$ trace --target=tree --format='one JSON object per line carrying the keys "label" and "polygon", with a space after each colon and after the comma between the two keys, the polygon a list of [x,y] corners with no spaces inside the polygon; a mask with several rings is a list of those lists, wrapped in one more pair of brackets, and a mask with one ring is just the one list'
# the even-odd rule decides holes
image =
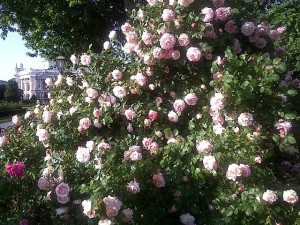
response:
{"label": "tree", "polygon": [[0,101],[4,100],[5,84],[1,84],[0,87]]}
{"label": "tree", "polygon": [[18,32],[23,37],[26,42],[26,46],[35,52],[28,55],[34,56],[38,54],[47,59],[54,59],[61,54],[69,55],[75,52],[82,52],[87,50],[89,46],[95,51],[99,51],[104,38],[109,30],[116,29],[118,25],[123,23],[126,14],[123,0],[116,0],[112,1],[108,0],[81,0],[77,1],[73,0],[62,1],[58,0],[49,1],[33,0],[3,0],[0,4],[1,17],[0,21],[1,37],[4,39],[9,31]]}
{"label": "tree", "polygon": [[4,95],[6,101],[12,101],[16,102],[21,100],[22,98],[22,91],[18,88],[18,84],[17,82],[13,80],[10,80],[6,83]]}

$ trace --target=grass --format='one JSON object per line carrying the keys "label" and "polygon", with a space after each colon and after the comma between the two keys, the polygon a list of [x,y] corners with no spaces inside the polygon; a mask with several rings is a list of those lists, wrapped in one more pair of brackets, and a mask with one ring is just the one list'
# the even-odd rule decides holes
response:
{"label": "grass", "polygon": [[6,116],[0,117],[0,123],[10,122],[12,118],[13,115],[8,115],[10,116]]}

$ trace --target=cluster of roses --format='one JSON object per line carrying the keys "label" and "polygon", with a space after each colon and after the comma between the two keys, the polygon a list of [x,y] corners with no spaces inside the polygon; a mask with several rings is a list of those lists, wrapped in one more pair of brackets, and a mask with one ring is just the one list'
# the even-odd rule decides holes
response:
{"label": "cluster of roses", "polygon": [[[283,200],[288,203],[290,204],[294,204],[298,202],[298,195],[294,190],[290,189],[283,192]],[[267,191],[263,193],[262,199],[270,204],[273,204],[276,200],[277,202],[278,198],[275,191],[269,190],[267,190]]]}

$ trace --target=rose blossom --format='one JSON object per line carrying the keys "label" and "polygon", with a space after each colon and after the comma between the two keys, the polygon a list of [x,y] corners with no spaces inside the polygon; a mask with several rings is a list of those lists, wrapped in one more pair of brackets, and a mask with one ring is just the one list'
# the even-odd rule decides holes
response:
{"label": "rose blossom", "polygon": [[152,154],[156,154],[159,148],[159,144],[156,142],[152,142],[148,147],[148,149],[151,155]]}
{"label": "rose blossom", "polygon": [[73,86],[75,83],[75,82],[71,77],[67,77],[66,80],[67,85],[69,86]]}
{"label": "rose blossom", "polygon": [[294,190],[290,189],[292,190],[287,190],[283,192],[283,200],[288,203],[293,204],[297,202],[298,201],[298,197],[297,193]]}
{"label": "rose blossom", "polygon": [[191,93],[187,94],[184,98],[184,101],[188,104],[186,105],[192,106],[196,105],[198,100],[197,95],[196,97],[195,93]]}
{"label": "rose blossom", "polygon": [[39,138],[39,141],[44,142],[42,141],[47,141],[49,138],[49,132],[45,129],[37,129],[36,136],[40,137]]}
{"label": "rose blossom", "polygon": [[162,17],[163,21],[168,22],[173,21],[175,18],[175,14],[173,10],[169,9],[164,9],[162,15]]}
{"label": "rose blossom", "polygon": [[153,184],[157,187],[164,187],[165,185],[165,181],[162,173],[157,173],[157,174],[153,176]]}
{"label": "rose blossom", "polygon": [[4,146],[6,143],[8,139],[6,139],[8,138],[4,136],[0,136],[0,148],[4,147]]}
{"label": "rose blossom", "polygon": [[112,32],[111,30],[108,36],[110,40],[116,39],[117,34],[116,31],[113,30]]}
{"label": "rose blossom", "polygon": [[43,112],[42,117],[44,123],[50,123],[52,118],[52,112],[47,110]]}
{"label": "rose blossom", "polygon": [[109,196],[104,198],[103,201],[105,205],[106,209],[113,209],[117,211],[117,214],[120,209],[122,205],[122,203],[117,197],[113,197],[109,195]]}
{"label": "rose blossom", "polygon": [[128,109],[127,110],[126,109],[124,113],[125,117],[129,120],[132,120],[136,118],[136,112],[132,109]]}
{"label": "rose blossom", "polygon": [[185,102],[183,100],[179,99],[178,99],[174,101],[173,106],[176,112],[180,112],[184,111],[184,110],[186,106]]}
{"label": "rose blossom", "polygon": [[263,193],[262,199],[270,204],[274,203],[278,198],[279,197],[277,197],[275,192],[270,190],[267,190],[267,191]]}
{"label": "rose blossom", "polygon": [[153,143],[153,139],[149,138],[143,138],[143,141],[142,142],[144,147],[148,149],[151,144]]}
{"label": "rose blossom", "polygon": [[81,64],[85,66],[87,66],[91,64],[91,56],[86,54],[85,52],[82,56],[81,54]]}
{"label": "rose blossom", "polygon": [[216,169],[217,169],[217,166],[218,168],[217,162],[214,156],[208,155],[210,156],[204,156],[203,161],[204,168],[210,172]]}
{"label": "rose blossom", "polygon": [[235,181],[238,176],[241,176],[242,171],[241,170],[240,166],[236,164],[233,164],[229,165],[227,172],[226,173],[226,175],[227,179]]}
{"label": "rose blossom", "polygon": [[25,166],[24,162],[16,162],[18,163],[10,164],[5,166],[6,172],[12,177],[18,177],[22,176],[24,172]]}
{"label": "rose blossom", "polygon": [[159,42],[160,40],[160,45],[162,49],[172,49],[174,46],[176,42],[176,39],[172,34],[168,33],[164,33],[160,39]]}
{"label": "rose blossom", "polygon": [[206,7],[202,9],[201,12],[201,13],[205,15],[205,16],[202,21],[206,23],[209,23],[213,21],[214,16],[214,12],[212,8],[211,8]]}
{"label": "rose blossom", "polygon": [[95,150],[96,145],[94,141],[87,141],[86,144],[86,148],[88,148],[91,152],[94,148]]}
{"label": "rose blossom", "polygon": [[195,0],[178,0],[178,4],[185,7],[187,7]]}
{"label": "rose blossom", "polygon": [[78,149],[76,153],[76,158],[79,162],[84,163],[88,162],[90,158],[90,150],[89,148],[81,147],[82,146],[78,147]]}
{"label": "rose blossom", "polygon": [[126,160],[137,161],[142,159],[141,148],[140,146],[134,145],[135,146],[130,146],[128,150],[124,152],[124,159]]}
{"label": "rose blossom", "polygon": [[132,220],[133,216],[133,211],[129,208],[122,210],[123,216],[124,214],[123,220],[124,222],[128,222]]}
{"label": "rose blossom", "polygon": [[21,123],[21,117],[17,116],[19,115],[14,115],[12,118],[12,123],[14,123],[16,125],[20,125]]}
{"label": "rose blossom", "polygon": [[84,130],[86,130],[90,127],[91,123],[90,119],[88,118],[83,118],[81,119],[80,119],[79,123],[79,127],[83,129]]}
{"label": "rose blossom", "polygon": [[132,75],[130,79],[135,81],[138,85],[143,86],[147,83],[148,80],[146,76],[145,76],[141,73],[137,73],[137,74],[133,76]]}
{"label": "rose blossom", "polygon": [[270,30],[269,33],[269,37],[273,40],[278,40],[280,37],[280,33],[276,30]]}
{"label": "rose blossom", "polygon": [[168,119],[172,122],[178,122],[179,118],[177,114],[173,111],[170,111],[168,114]]}
{"label": "rose blossom", "polygon": [[142,39],[145,44],[147,45],[151,45],[153,40],[152,41],[153,37],[152,34],[150,32],[146,31],[144,31],[142,35]]}
{"label": "rose blossom", "polygon": [[245,112],[243,114],[242,112],[238,118],[238,124],[245,127],[248,126],[252,125],[253,123],[253,115],[251,113]]}
{"label": "rose blossom", "polygon": [[98,223],[98,225],[112,225],[116,224],[112,221],[108,219],[103,219],[105,220],[100,220]]}
{"label": "rose blossom", "polygon": [[44,190],[46,190],[48,188],[49,184],[48,178],[47,180],[45,177],[40,177],[38,181],[38,185],[39,189]]}
{"label": "rose blossom", "polygon": [[275,123],[275,127],[279,132],[279,136],[282,138],[286,136],[289,132],[291,130],[292,126],[291,122],[286,121],[282,119],[280,119]]}
{"label": "rose blossom", "polygon": [[181,33],[178,38],[178,42],[180,46],[187,46],[190,42],[189,36],[185,33]]}
{"label": "rose blossom", "polygon": [[223,109],[225,106],[225,96],[221,93],[215,93],[213,97],[210,100],[211,109],[214,110],[218,111],[219,110]]}
{"label": "rose blossom", "polygon": [[56,195],[59,197],[67,197],[69,194],[70,189],[68,184],[66,183],[61,183],[57,185],[55,189]]}
{"label": "rose blossom", "polygon": [[227,23],[226,21],[225,28],[224,27],[225,31],[229,33],[230,34],[236,34],[238,30],[238,29],[234,20],[229,20]]}
{"label": "rose blossom", "polygon": [[172,59],[177,60],[180,58],[180,52],[177,50],[176,50],[172,52]]}
{"label": "rose blossom", "polygon": [[204,153],[210,153],[212,152],[214,148],[212,144],[208,141],[207,140],[204,140],[200,141],[196,141],[196,148],[199,153],[201,152]]}
{"label": "rose blossom", "polygon": [[241,172],[241,176],[246,177],[250,176],[251,175],[251,171],[249,165],[240,164],[239,167],[240,165]]}
{"label": "rose blossom", "polygon": [[242,51],[240,41],[238,39],[234,39],[233,53],[234,52],[236,54],[240,53]]}
{"label": "rose blossom", "polygon": [[63,197],[59,197],[58,195],[57,200],[60,204],[65,204],[69,202],[70,201],[70,197],[69,196]]}
{"label": "rose blossom", "polygon": [[200,60],[202,55],[200,49],[196,47],[190,47],[187,51],[186,55],[189,61],[195,62]]}
{"label": "rose blossom", "polygon": [[96,217],[96,214],[94,210],[92,210],[92,204],[91,200],[83,200],[81,204],[83,208],[83,213],[90,218],[92,218]]}
{"label": "rose blossom", "polygon": [[256,28],[253,22],[245,22],[242,26],[241,28],[241,32],[246,36],[248,36],[253,34]]}
{"label": "rose blossom", "polygon": [[260,49],[265,47],[267,42],[266,43],[266,39],[262,38],[258,38],[258,39],[255,44],[256,46],[256,47],[260,48]]}
{"label": "rose blossom", "polygon": [[127,186],[127,191],[134,194],[139,193],[140,191],[139,183],[134,179],[134,180],[128,183]]}
{"label": "rose blossom", "polygon": [[123,73],[118,70],[114,70],[113,69],[112,74],[113,79],[118,80],[120,80],[121,79],[123,75],[121,74]]}
{"label": "rose blossom", "polygon": [[114,95],[119,98],[122,98],[126,96],[127,94],[127,92],[125,88],[121,86],[115,86],[113,90]]}
{"label": "rose blossom", "polygon": [[151,110],[148,112],[148,118],[153,121],[157,119],[158,115],[157,111]]}
{"label": "rose blossom", "polygon": [[229,7],[221,7],[217,9],[216,10],[215,12],[216,16],[216,20],[226,21],[227,20],[231,17],[232,11],[233,10]]}
{"label": "rose blossom", "polygon": [[96,90],[92,88],[88,88],[87,87],[86,92],[89,98],[93,99],[93,100],[97,98],[99,94],[98,94],[97,90]]}
{"label": "rose blossom", "polygon": [[154,6],[157,2],[159,0],[147,0],[147,1],[150,6]]}
{"label": "rose blossom", "polygon": [[133,28],[130,24],[126,22],[126,23],[121,26],[121,29],[124,34],[125,34],[132,30]]}
{"label": "rose blossom", "polygon": [[152,54],[155,59],[161,59],[163,57],[163,53],[161,48],[157,47],[156,46],[153,50],[153,53]]}
{"label": "rose blossom", "polygon": [[180,221],[185,225],[194,225],[195,218],[191,215],[188,213],[186,214],[182,214],[180,217]]}
{"label": "rose blossom", "polygon": [[53,85],[52,80],[52,78],[46,78],[45,81],[45,83],[47,87],[51,87]]}

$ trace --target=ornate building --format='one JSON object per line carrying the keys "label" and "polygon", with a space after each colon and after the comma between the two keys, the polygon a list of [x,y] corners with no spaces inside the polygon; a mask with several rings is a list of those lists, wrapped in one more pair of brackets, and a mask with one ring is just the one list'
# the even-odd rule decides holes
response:
{"label": "ornate building", "polygon": [[55,62],[53,62],[45,61],[44,63],[43,61],[42,69],[31,69],[33,68],[28,69],[24,68],[22,62],[18,68],[17,64],[15,70],[15,75],[14,75],[19,87],[23,92],[24,96],[23,95],[24,100],[28,100],[33,97],[35,96],[36,98],[41,100],[41,102],[47,101],[48,97],[47,95],[49,91],[45,86],[46,86],[45,81],[46,78],[56,77],[59,73],[58,69],[55,68]]}

